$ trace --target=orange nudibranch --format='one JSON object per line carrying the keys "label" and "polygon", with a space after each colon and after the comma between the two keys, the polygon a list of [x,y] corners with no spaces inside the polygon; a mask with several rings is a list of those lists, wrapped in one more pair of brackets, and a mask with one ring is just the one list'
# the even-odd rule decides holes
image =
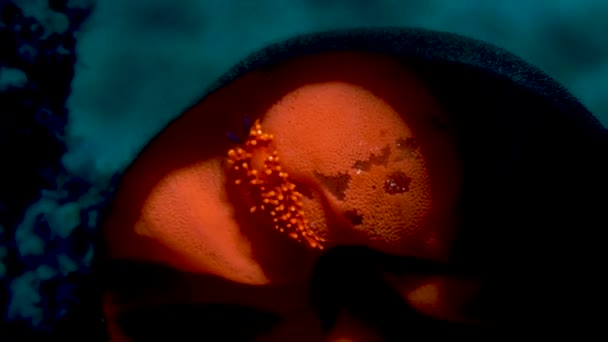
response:
{"label": "orange nudibranch", "polygon": [[[158,262],[189,271],[215,274],[234,281],[256,284],[291,281],[307,271],[321,249],[343,244],[365,245],[389,253],[445,260],[456,219],[456,203],[459,195],[462,171],[453,131],[436,125],[437,120],[450,120],[427,87],[401,62],[389,56],[359,52],[330,52],[295,58],[248,73],[212,93],[173,122],[147,146],[125,174],[104,231],[110,245],[110,257]],[[239,127],[245,114],[257,120],[244,144],[236,146],[224,136]]]}

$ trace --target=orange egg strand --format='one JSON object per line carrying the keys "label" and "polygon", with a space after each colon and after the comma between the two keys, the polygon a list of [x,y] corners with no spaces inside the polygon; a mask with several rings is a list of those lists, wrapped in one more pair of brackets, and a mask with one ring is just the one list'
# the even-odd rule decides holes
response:
{"label": "orange egg strand", "polygon": [[[288,174],[281,169],[277,150],[268,153],[274,135],[263,132],[260,122],[256,120],[243,147],[228,150],[228,156],[229,180],[242,189],[242,193],[246,194],[256,204],[249,208],[249,213],[263,212],[266,217],[272,220],[275,229],[300,242],[306,242],[311,248],[323,249],[322,243],[323,239],[308,227],[308,222],[304,216],[302,194],[295,190],[296,185],[290,182]],[[262,163],[258,162],[254,157],[257,150],[264,158]]]}

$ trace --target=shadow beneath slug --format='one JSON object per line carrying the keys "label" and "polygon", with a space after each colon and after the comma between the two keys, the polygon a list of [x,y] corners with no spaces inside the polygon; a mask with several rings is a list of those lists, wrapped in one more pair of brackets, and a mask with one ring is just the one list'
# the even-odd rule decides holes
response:
{"label": "shadow beneath slug", "polygon": [[[132,342],[175,341],[185,342],[190,341],[254,341],[256,336],[270,332],[280,319],[275,315],[238,305],[212,304],[202,306],[194,304],[167,304],[125,313],[117,322],[131,339]],[[203,323],[205,328],[200,328]]]}
{"label": "shadow beneath slug", "polygon": [[[447,274],[452,273],[446,265],[414,258],[391,256],[362,247],[335,247],[319,258],[312,275],[311,284],[311,303],[320,316],[323,329],[327,332],[334,328],[341,313],[346,312],[372,328],[383,337],[382,341],[404,341],[411,337],[472,336],[484,336],[491,333],[492,327],[475,323],[440,320],[422,314],[413,308],[396,289],[387,282],[384,276],[387,270],[400,274]],[[400,269],[396,269],[393,265],[400,265]]]}

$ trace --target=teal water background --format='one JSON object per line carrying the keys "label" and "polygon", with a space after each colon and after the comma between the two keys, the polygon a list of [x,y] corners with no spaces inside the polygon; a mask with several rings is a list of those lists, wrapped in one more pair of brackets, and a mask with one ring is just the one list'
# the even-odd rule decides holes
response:
{"label": "teal water background", "polygon": [[97,7],[79,35],[78,52],[79,61],[68,106],[71,111],[68,130],[73,143],[63,163],[77,173],[85,173],[90,178],[125,166],[145,142],[200,95],[208,85],[234,64],[252,52],[272,42],[306,32],[349,27],[389,25],[421,27],[457,33],[488,41],[519,55],[547,72],[565,85],[608,126],[608,40],[604,37],[608,29],[608,0],[521,0],[499,1],[469,0],[423,0],[411,1],[389,0],[295,0],[285,1],[263,0],[249,1],[205,0],[106,0],[97,2]]}

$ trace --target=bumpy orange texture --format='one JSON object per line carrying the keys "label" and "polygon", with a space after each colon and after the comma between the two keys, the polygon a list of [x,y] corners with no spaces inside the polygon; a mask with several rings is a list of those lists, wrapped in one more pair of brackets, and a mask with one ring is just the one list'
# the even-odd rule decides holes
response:
{"label": "bumpy orange texture", "polygon": [[314,260],[315,253],[263,223],[255,220],[241,202],[248,194],[228,190],[225,166],[227,151],[235,146],[226,136],[226,131],[240,131],[244,114],[259,120],[264,130],[275,135],[274,144],[284,169],[303,196],[304,211],[311,228],[331,246],[343,244],[362,244],[390,253],[445,260],[454,227],[461,172],[452,132],[435,124],[449,119],[425,86],[400,62],[387,56],[355,52],[334,52],[300,57],[249,73],[215,92],[189,110],[169,126],[144,150],[125,175],[105,229],[110,257],[158,262],[189,271],[214,274],[234,281],[252,284],[291,282],[306,276]]}

